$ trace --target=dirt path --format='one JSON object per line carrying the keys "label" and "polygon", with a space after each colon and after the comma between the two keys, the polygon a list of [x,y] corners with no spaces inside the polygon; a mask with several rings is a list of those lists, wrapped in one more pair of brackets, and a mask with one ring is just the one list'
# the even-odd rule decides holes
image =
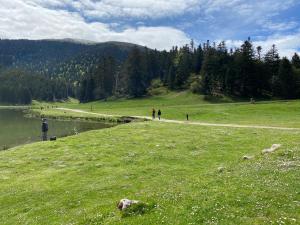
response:
{"label": "dirt path", "polygon": [[[172,123],[179,124],[194,125],[203,126],[222,127],[241,128],[245,128],[264,129],[285,130],[298,131],[300,131],[300,128],[279,127],[273,126],[267,126],[253,125],[249,125],[229,124],[210,123],[200,122],[182,121],[176,120],[162,119],[160,120],[155,120],[155,122],[159,122]],[[113,115],[97,113],[89,112],[81,110],[76,109],[62,108],[56,108],[59,110],[69,111],[74,112],[88,114],[101,116],[110,117],[123,117],[120,115]],[[129,116],[131,117],[145,119],[152,120],[152,118],[151,117],[143,116]]]}

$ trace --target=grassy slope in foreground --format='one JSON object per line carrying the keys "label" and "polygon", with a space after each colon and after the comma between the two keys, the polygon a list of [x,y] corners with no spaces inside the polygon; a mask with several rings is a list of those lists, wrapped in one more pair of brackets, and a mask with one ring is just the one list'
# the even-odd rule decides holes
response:
{"label": "grassy slope in foreground", "polygon": [[186,113],[188,113],[191,121],[197,121],[215,123],[229,123],[249,125],[263,125],[289,127],[300,127],[300,100],[290,101],[278,101],[260,102],[256,104],[251,104],[247,102],[239,103],[212,103],[204,100],[204,96],[195,95],[188,92],[175,93],[171,92],[169,94],[147,98],[128,100],[119,100],[103,102],[96,102],[84,104],[79,104],[75,102],[60,104],[58,106],[76,109],[81,109],[87,111],[91,111],[91,105],[94,113],[95,112],[114,115],[135,116],[151,116],[151,111],[153,107],[157,110],[160,108],[163,114],[163,118],[179,120],[185,120]]}
{"label": "grassy slope in foreground", "polygon": [[[0,152],[0,220],[2,224],[138,224],[295,224],[299,223],[299,148],[299,132],[246,129],[217,128],[147,122],[123,125],[109,129],[84,133],[77,136],[61,139],[56,142],[40,143],[19,147],[9,151]],[[148,203],[155,203],[157,207],[142,216],[131,216],[122,218],[116,208],[116,201],[125,197],[141,200]],[[261,150],[275,143],[282,143],[282,148],[271,155],[261,155]],[[256,156],[248,161],[241,160],[244,154]],[[220,166],[226,169],[221,173],[217,171]]]}

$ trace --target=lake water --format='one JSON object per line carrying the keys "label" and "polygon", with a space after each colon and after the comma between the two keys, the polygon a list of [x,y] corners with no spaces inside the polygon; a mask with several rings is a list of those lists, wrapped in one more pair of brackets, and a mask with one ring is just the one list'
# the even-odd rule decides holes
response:
{"label": "lake water", "polygon": [[[12,147],[23,144],[35,142],[41,140],[41,119],[37,118],[25,118],[22,110],[0,109],[0,150],[8,147]],[[61,137],[73,135],[79,133],[90,130],[101,129],[112,127],[113,125],[95,122],[71,121],[48,120],[49,128],[48,134],[48,138],[52,136]]]}

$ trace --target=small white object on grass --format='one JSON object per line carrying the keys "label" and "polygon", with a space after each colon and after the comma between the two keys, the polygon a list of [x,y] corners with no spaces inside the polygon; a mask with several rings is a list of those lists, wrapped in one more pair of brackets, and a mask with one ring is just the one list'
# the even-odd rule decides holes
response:
{"label": "small white object on grass", "polygon": [[281,144],[273,144],[271,147],[271,148],[266,149],[262,150],[263,155],[264,154],[267,153],[271,153],[274,152],[281,147]]}
{"label": "small white object on grass", "polygon": [[131,205],[139,203],[140,202],[136,200],[122,199],[121,199],[118,204],[117,206],[119,210],[124,210],[131,206]]}
{"label": "small white object on grass", "polygon": [[244,155],[246,156],[243,156],[244,161],[245,160],[249,160],[254,158],[254,156],[250,156]]}

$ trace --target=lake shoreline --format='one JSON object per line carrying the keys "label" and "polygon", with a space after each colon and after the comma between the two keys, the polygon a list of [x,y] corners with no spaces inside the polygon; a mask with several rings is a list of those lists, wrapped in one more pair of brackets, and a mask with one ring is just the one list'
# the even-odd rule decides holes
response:
{"label": "lake shoreline", "polygon": [[29,109],[32,107],[30,106],[12,106],[4,105],[0,105],[0,109]]}
{"label": "lake shoreline", "polygon": [[[30,110],[18,107],[14,107],[12,108],[0,108],[0,125],[2,129],[0,131],[0,151],[7,150],[19,146],[33,143],[41,140],[41,121],[39,116],[32,116],[32,114],[28,114]],[[116,123],[111,123],[100,121],[86,120],[72,119],[52,117],[47,117],[49,125],[48,139],[55,136],[59,138],[76,135],[77,134],[92,130],[107,129],[119,125]],[[7,135],[10,133],[11,135]]]}

